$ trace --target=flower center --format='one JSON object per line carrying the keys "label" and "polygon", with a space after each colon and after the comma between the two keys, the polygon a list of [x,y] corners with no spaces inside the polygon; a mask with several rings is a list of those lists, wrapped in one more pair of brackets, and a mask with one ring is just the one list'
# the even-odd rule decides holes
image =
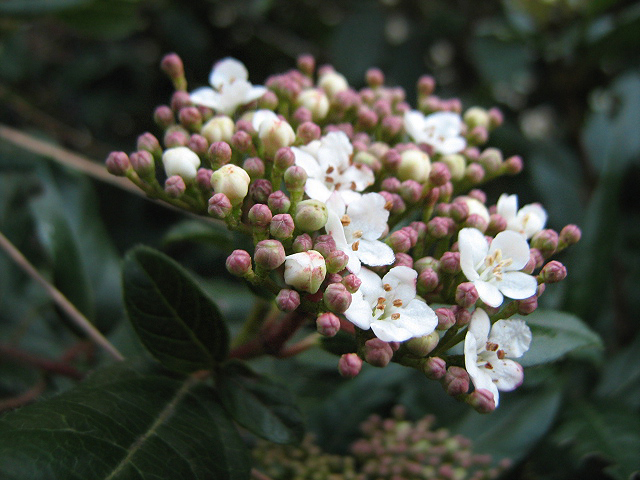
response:
{"label": "flower center", "polygon": [[[394,312],[389,315],[385,315],[388,305],[397,308],[402,307],[403,303],[401,299],[397,298],[389,298],[380,296],[382,297],[378,297],[377,301],[372,313],[375,321],[384,316],[388,317],[392,320],[397,320],[401,317],[401,313],[397,311]],[[393,288],[388,284],[384,284],[383,288],[386,292],[390,292]]]}
{"label": "flower center", "polygon": [[480,276],[480,280],[486,281],[490,281],[494,279],[501,282],[503,278],[503,269],[510,266],[514,261],[510,258],[502,258],[502,254],[501,249],[496,249],[493,254],[488,256],[481,262],[477,265],[476,269]]}

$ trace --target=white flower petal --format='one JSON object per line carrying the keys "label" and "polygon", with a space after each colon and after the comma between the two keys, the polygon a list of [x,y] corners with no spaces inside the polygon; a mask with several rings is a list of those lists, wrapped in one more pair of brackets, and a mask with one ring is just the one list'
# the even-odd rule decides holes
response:
{"label": "white flower petal", "polygon": [[492,242],[488,252],[489,256],[499,249],[502,253],[502,258],[509,258],[513,261],[508,267],[504,267],[504,271],[511,270],[521,270],[528,263],[530,256],[529,246],[526,240],[519,234],[513,231],[508,230],[498,233]]}
{"label": "white flower petal", "polygon": [[491,328],[490,320],[488,314],[482,309],[476,308],[473,313],[468,328],[468,332],[471,333],[478,344],[481,348],[483,350],[489,336],[489,332]]}
{"label": "white flower petal", "polygon": [[509,195],[505,193],[499,197],[496,207],[497,207],[496,212],[500,215],[508,222],[513,220],[516,216],[518,209],[518,199],[517,195]]}
{"label": "white flower petal", "polygon": [[532,339],[532,334],[530,329],[522,319],[512,319],[508,320],[499,320],[492,326],[489,341],[493,343],[498,344],[500,349],[504,352],[506,357],[513,358],[519,358],[528,350]]}
{"label": "white flower petal", "polygon": [[462,270],[468,280],[473,281],[479,278],[479,274],[476,270],[476,265],[483,261],[487,254],[489,248],[486,240],[482,232],[474,228],[462,228],[458,235],[458,247],[460,254],[460,262]]}
{"label": "white flower petal", "polygon": [[432,333],[438,325],[438,318],[434,311],[425,302],[418,298],[415,298],[403,307],[401,318],[406,324],[408,329],[411,324],[415,323],[415,327],[409,328],[414,332],[414,336],[423,336]]}
{"label": "white flower petal", "polygon": [[405,305],[415,298],[416,294],[416,284],[417,272],[413,269],[406,266],[398,266],[390,269],[388,273],[383,277],[382,282],[383,285],[390,285],[390,290],[385,297],[392,299],[399,299]]}
{"label": "white flower petal", "polygon": [[362,292],[365,299],[369,303],[372,309],[377,303],[377,299],[384,294],[384,290],[382,288],[382,279],[374,272],[366,268],[362,268],[358,275],[358,277],[362,282],[358,291]]}
{"label": "white flower petal", "polygon": [[352,189],[356,191],[362,191],[374,183],[375,179],[373,172],[369,167],[363,164],[354,164],[346,168],[340,177],[341,186],[344,188]]}
{"label": "white flower petal", "polygon": [[354,232],[359,231],[361,236],[370,240],[377,240],[388,229],[387,222],[389,215],[389,211],[384,208],[386,202],[383,196],[378,193],[368,193],[363,195],[357,200],[349,204],[346,211],[351,221],[348,227],[348,232]]}
{"label": "white flower petal", "polygon": [[312,199],[317,200],[321,202],[327,202],[330,197],[332,193],[327,187],[324,182],[320,181],[315,178],[308,178],[305,184],[305,193]]}
{"label": "white flower petal", "polygon": [[190,93],[190,100],[195,104],[200,105],[211,108],[217,110],[220,104],[219,101],[219,94],[209,87],[201,87],[196,89]]}
{"label": "white flower petal", "polygon": [[340,219],[336,213],[332,210],[328,210],[327,222],[324,227],[326,231],[334,240],[338,249],[343,250],[349,246],[345,237],[344,228]]}
{"label": "white flower petal", "polygon": [[226,58],[221,60],[214,65],[209,77],[209,82],[214,88],[219,88],[225,84],[241,80],[246,81],[248,78],[248,72],[243,63],[231,57]]}
{"label": "white flower petal", "polygon": [[258,132],[263,122],[273,122],[278,120],[278,116],[273,111],[265,109],[261,109],[256,111],[252,113],[251,120],[252,126],[255,132]]}
{"label": "white flower petal", "polygon": [[503,295],[496,285],[491,283],[480,280],[474,280],[473,283],[478,293],[479,297],[483,302],[492,307],[497,307],[501,305],[504,299]]}
{"label": "white flower petal", "polygon": [[352,294],[352,300],[349,307],[344,314],[347,319],[358,327],[365,330],[369,329],[372,321],[373,320],[371,304],[364,299],[362,292],[359,290]]}
{"label": "white flower petal", "polygon": [[461,137],[455,137],[451,138],[448,138],[443,142],[436,146],[436,151],[444,155],[453,154],[457,153],[463,150],[466,146],[466,140]]}
{"label": "white flower petal", "polygon": [[364,265],[375,266],[391,265],[395,260],[395,255],[393,251],[389,246],[382,242],[377,240],[368,240],[363,238],[358,241],[358,250],[354,253]]}
{"label": "white flower petal", "polygon": [[505,359],[494,361],[491,365],[493,368],[485,370],[492,380],[492,381],[500,391],[512,391],[522,384],[524,376],[524,374],[522,366],[513,360]]}
{"label": "white flower petal", "polygon": [[[332,211],[340,218],[346,213],[346,205],[349,204],[345,200],[341,192],[333,191],[325,203],[328,209]],[[359,198],[360,194],[356,194]]]}
{"label": "white flower petal", "polygon": [[497,386],[493,382],[486,369],[478,367],[478,355],[477,353],[478,345],[475,338],[471,332],[468,332],[465,338],[464,349],[465,363],[465,367],[474,385],[475,389],[486,389],[492,393],[497,407],[499,400],[499,394]]}
{"label": "white flower petal", "polygon": [[526,238],[530,238],[544,228],[547,220],[547,212],[538,204],[531,204],[523,206],[518,212],[515,221],[518,226],[519,232],[524,234]]}
{"label": "white flower petal", "polygon": [[538,284],[536,278],[522,272],[505,272],[503,275],[502,280],[496,283],[496,285],[503,294],[508,297],[514,299],[523,299],[528,298],[536,294]]}
{"label": "white flower petal", "polygon": [[268,90],[265,86],[252,86],[249,90],[245,95],[244,100],[245,100],[245,104],[261,98]]}

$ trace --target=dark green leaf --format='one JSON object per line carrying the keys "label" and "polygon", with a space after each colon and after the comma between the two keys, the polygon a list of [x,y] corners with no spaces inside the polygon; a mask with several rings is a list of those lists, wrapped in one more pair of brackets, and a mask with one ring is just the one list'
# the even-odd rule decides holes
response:
{"label": "dark green leaf", "polygon": [[186,270],[164,254],[147,247],[140,246],[134,248],[126,255],[123,268],[123,282],[125,306],[130,319],[141,341],[152,354],[168,368],[178,371],[187,372],[212,368],[227,356],[229,337],[226,325],[216,305],[193,280]]}
{"label": "dark green leaf", "polygon": [[533,334],[533,338],[530,349],[518,362],[525,366],[537,365],[559,360],[569,353],[578,349],[591,348],[602,349],[602,342],[599,336],[577,317],[573,315],[553,310],[539,309],[525,318]]}
{"label": "dark green leaf", "polygon": [[635,412],[609,402],[605,404],[596,405],[582,404],[573,407],[569,412],[567,420],[563,422],[555,436],[557,441],[570,444],[574,453],[580,458],[592,455],[596,455],[613,463],[604,470],[617,480],[627,480],[635,473],[639,472],[638,452],[640,452],[640,419]]}
{"label": "dark green leaf", "polygon": [[640,334],[638,334],[634,342],[622,351],[608,359],[602,371],[601,378],[596,391],[597,395],[601,398],[610,399],[614,399],[618,402],[624,403],[629,407],[636,410],[640,408],[640,356],[637,354],[640,349]]}
{"label": "dark green leaf", "polygon": [[249,462],[248,453],[233,424],[215,399],[213,390],[195,377],[170,376],[156,366],[138,366],[128,363],[115,365],[97,372],[76,388],[50,399],[42,401],[0,418],[0,478],[14,480],[47,480],[51,479],[88,480],[174,479],[179,480],[243,480],[249,478]]}
{"label": "dark green leaf", "polygon": [[512,393],[506,393],[500,396],[500,404],[494,413],[488,414],[479,414],[471,409],[452,430],[468,437],[474,442],[474,451],[491,454],[497,460],[504,458],[508,458],[515,462],[526,456],[539,440],[550,428],[559,409],[561,400],[561,392],[558,384],[551,384],[533,391]]}
{"label": "dark green leaf", "polygon": [[328,352],[341,356],[341,355],[349,353],[356,352],[358,347],[354,337],[351,335],[343,331],[339,331],[334,337],[322,337],[320,342],[322,348]]}
{"label": "dark green leaf", "polygon": [[172,227],[165,235],[163,240],[167,244],[189,241],[205,243],[216,247],[223,250],[230,251],[234,248],[234,238],[232,233],[224,225],[193,220],[185,220]]}
{"label": "dark green leaf", "polygon": [[304,433],[304,427],[301,413],[289,391],[283,386],[257,374],[242,363],[232,362],[224,365],[216,379],[216,383],[220,399],[225,408],[231,415],[235,421],[255,434],[270,441],[283,444],[300,442]]}

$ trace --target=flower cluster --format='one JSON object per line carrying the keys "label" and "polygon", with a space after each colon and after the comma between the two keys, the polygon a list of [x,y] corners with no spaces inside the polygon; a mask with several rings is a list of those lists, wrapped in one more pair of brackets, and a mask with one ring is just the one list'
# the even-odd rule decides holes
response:
{"label": "flower cluster", "polygon": [[[580,239],[580,229],[570,224],[558,232],[546,227],[547,215],[543,207],[534,203],[519,208],[517,195],[504,194],[492,205],[479,186],[501,175],[515,175],[523,169],[520,156],[505,158],[500,150],[483,146],[503,118],[497,109],[463,108],[459,99],[442,99],[434,94],[435,84],[430,76],[419,78],[417,108],[410,107],[401,88],[386,86],[383,72],[373,68],[366,73],[366,87],[356,91],[332,66],[316,67],[313,57],[301,56],[296,69],[268,78],[263,87],[250,84],[245,66],[230,57],[215,64],[207,86],[188,92],[182,61],[172,53],[161,62],[176,88],[169,104],[158,106],[153,115],[161,134],[143,133],[134,153],[112,152],[106,162],[109,172],[128,178],[148,194],[185,210],[224,222],[230,229],[246,233],[253,241],[253,251],[234,250],[226,260],[227,271],[272,294],[281,314],[262,319],[242,332],[258,334],[258,338],[240,338],[231,356],[244,357],[261,354],[290,355],[300,350],[286,344],[297,330],[313,323],[318,333],[303,346],[321,345],[335,352],[332,337],[342,348],[338,369],[343,376],[356,376],[365,362],[382,368],[392,361],[417,369],[441,382],[446,392],[485,413],[498,406],[498,391],[514,390],[523,380],[522,369],[513,359],[527,352],[532,335],[524,320],[509,317],[532,313],[547,284],[562,280],[567,274],[564,265],[549,258]],[[464,341],[464,355],[451,354],[453,347]]]}
{"label": "flower cluster", "polygon": [[258,470],[275,480],[294,478],[301,479],[367,480],[389,479],[406,480],[430,479],[485,480],[497,478],[510,463],[505,459],[495,467],[490,456],[473,453],[471,441],[460,435],[454,435],[444,428],[433,430],[434,416],[427,416],[415,422],[405,419],[404,409],[398,405],[393,411],[393,417],[384,419],[374,414],[361,425],[361,437],[350,446],[351,456],[341,456],[324,453],[314,442],[313,437],[307,436],[300,446],[282,446],[260,441],[253,452]]}

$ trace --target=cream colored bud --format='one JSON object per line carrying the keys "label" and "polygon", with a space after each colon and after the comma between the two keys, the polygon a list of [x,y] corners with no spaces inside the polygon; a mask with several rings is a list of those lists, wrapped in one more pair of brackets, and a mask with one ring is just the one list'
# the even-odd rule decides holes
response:
{"label": "cream colored bud", "polygon": [[313,121],[316,121],[324,119],[328,113],[330,104],[326,94],[322,90],[314,89],[306,89],[300,93],[297,100],[299,105],[306,108],[311,112]]}
{"label": "cream colored bud", "polygon": [[462,155],[454,154],[449,154],[441,157],[440,161],[446,164],[450,171],[452,180],[457,181],[461,180],[465,176],[466,162]]}
{"label": "cream colored bud", "polygon": [[162,160],[165,172],[168,178],[169,177],[177,175],[186,180],[191,180],[195,179],[197,173],[197,169],[200,165],[200,159],[197,154],[188,148],[183,146],[167,149],[162,156]]}
{"label": "cream colored bud", "polygon": [[307,251],[298,253],[287,256],[285,262],[284,281],[288,284],[299,290],[313,294],[317,292],[325,278],[326,274],[326,266],[324,257],[318,252],[314,250]]}
{"label": "cream colored bud", "polygon": [[223,166],[214,172],[211,177],[211,184],[215,192],[225,194],[233,206],[240,205],[247,194],[250,181],[250,177],[244,169],[232,164],[228,164]]}
{"label": "cream colored bud", "polygon": [[337,93],[347,90],[349,87],[348,83],[346,79],[343,75],[339,73],[334,71],[329,72],[324,74],[319,80],[318,84],[325,92],[329,98],[329,99],[333,99]]}
{"label": "cream colored bud", "polygon": [[259,127],[258,135],[264,147],[266,154],[272,156],[281,148],[292,145],[296,137],[294,130],[287,121],[279,118],[269,119],[262,122]]}
{"label": "cream colored bud", "polygon": [[488,112],[484,109],[480,107],[472,107],[465,111],[463,118],[464,121],[468,126],[471,129],[479,126],[485,128],[489,128],[490,124],[490,118]]}
{"label": "cream colored bud", "polygon": [[401,159],[398,168],[398,178],[403,181],[408,180],[414,180],[420,183],[424,183],[428,180],[431,169],[430,157],[423,151],[415,149],[410,149],[401,153]]}
{"label": "cream colored bud", "polygon": [[465,202],[469,210],[469,215],[475,214],[486,220],[487,224],[489,223],[490,219],[490,215],[488,210],[484,204],[478,200],[474,198],[467,196],[462,196],[457,199]]}
{"label": "cream colored bud", "polygon": [[235,127],[233,120],[227,116],[216,116],[209,120],[201,129],[201,134],[211,143],[222,141],[229,143],[234,133]]}

